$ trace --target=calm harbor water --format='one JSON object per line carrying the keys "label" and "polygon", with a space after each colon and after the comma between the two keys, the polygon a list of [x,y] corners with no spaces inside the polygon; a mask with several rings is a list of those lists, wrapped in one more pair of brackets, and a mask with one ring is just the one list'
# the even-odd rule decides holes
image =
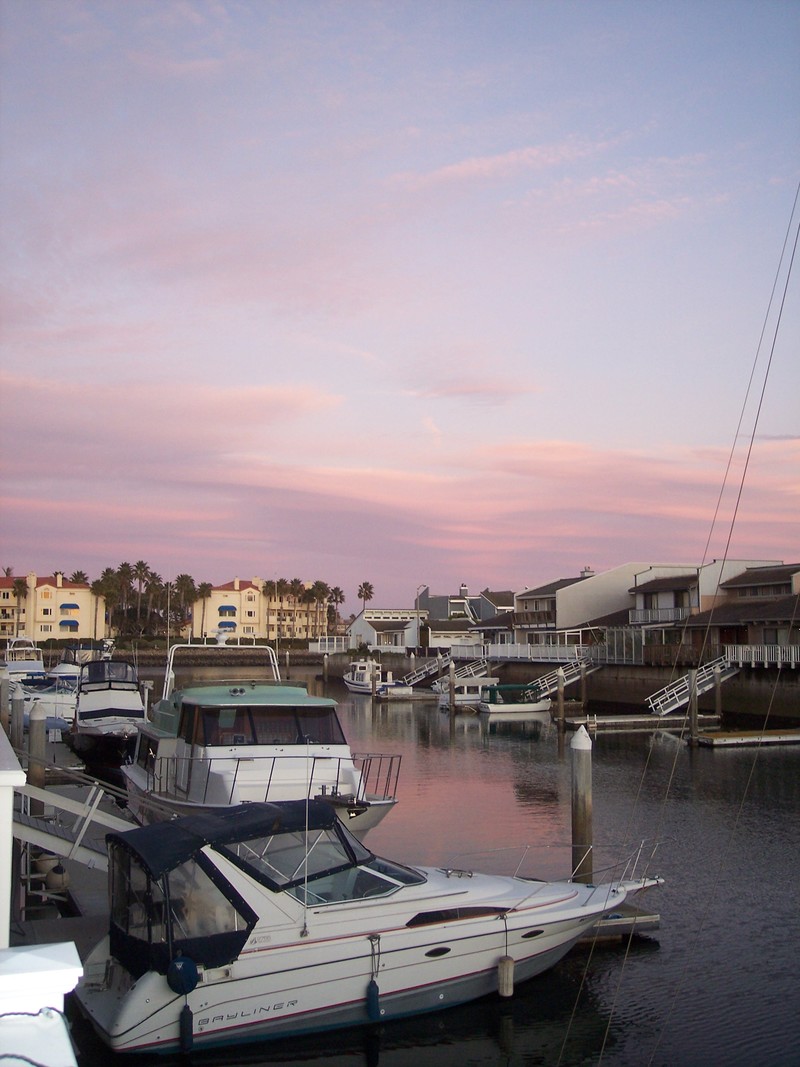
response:
{"label": "calm harbor water", "polygon": [[[401,1023],[298,1040],[247,1045],[190,1057],[197,1065],[294,1065],[306,1067],[511,1067],[606,1064],[624,1067],[713,1065],[779,1067],[800,1063],[800,747],[695,750],[669,736],[600,734],[593,743],[594,870],[617,862],[641,841],[660,843],[647,873],[664,875],[666,884],[645,897],[649,909],[661,913],[661,929],[628,944],[577,949],[552,971],[518,987],[511,1002],[496,998]],[[312,692],[326,692],[340,701],[340,716],[353,751],[402,753],[399,804],[367,840],[373,851],[404,861],[500,870],[560,878],[570,867],[570,751],[559,747],[556,728],[535,723],[500,723],[487,727],[477,715],[441,713],[432,701],[380,704],[349,694],[338,681],[324,687],[312,671],[291,673],[306,679]],[[110,1056],[79,1021],[74,1028],[81,1067],[101,1062],[140,1067],[140,1058]]]}

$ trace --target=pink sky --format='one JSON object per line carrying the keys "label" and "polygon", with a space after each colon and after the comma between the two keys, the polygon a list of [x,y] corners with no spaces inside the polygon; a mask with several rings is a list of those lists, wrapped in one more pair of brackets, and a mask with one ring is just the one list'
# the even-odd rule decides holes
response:
{"label": "pink sky", "polygon": [[[772,344],[787,266],[781,256],[799,176],[794,102],[799,94],[800,8],[778,3],[679,4],[405,3],[58,2],[1,0],[0,195],[3,281],[0,386],[2,564],[19,573],[83,569],[95,578],[104,567],[143,558],[166,579],[180,571],[217,583],[239,576],[320,578],[345,590],[347,610],[357,610],[356,586],[371,580],[377,605],[409,606],[418,587],[518,589],[635,559],[695,564],[724,554],[747,445],[756,436],[729,552],[738,558],[800,559],[800,313],[796,275],[790,280],[774,350]],[[734,439],[734,462],[714,531],[712,519]],[[737,439],[737,427],[766,316],[766,331]],[[772,351],[760,416],[755,412]]]}

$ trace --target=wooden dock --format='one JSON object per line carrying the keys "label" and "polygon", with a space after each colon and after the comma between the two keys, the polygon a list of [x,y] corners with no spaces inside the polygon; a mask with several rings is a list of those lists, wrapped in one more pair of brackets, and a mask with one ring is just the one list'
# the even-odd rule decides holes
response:
{"label": "wooden dock", "polygon": [[709,734],[700,734],[696,740],[697,745],[709,747],[720,747],[800,744],[800,729],[786,729],[784,730],[769,730],[733,731],[717,732]]}
{"label": "wooden dock", "polygon": [[[574,731],[582,725],[590,732],[612,731],[634,733],[650,733],[662,731],[673,732],[689,732],[690,725],[687,717],[683,714],[671,714],[660,716],[650,714],[642,715],[592,715],[565,719],[566,727]],[[713,714],[701,714],[697,717],[699,729],[717,729],[720,725],[720,716]]]}

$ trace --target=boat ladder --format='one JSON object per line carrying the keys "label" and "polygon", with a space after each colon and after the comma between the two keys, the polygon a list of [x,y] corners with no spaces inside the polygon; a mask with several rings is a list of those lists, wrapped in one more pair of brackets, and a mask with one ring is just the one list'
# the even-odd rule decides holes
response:
{"label": "boat ladder", "polygon": [[[663,716],[687,704],[691,696],[690,675],[686,674],[645,699],[652,714]],[[715,687],[718,678],[721,683],[738,673],[739,668],[733,665],[724,657],[720,657],[698,669],[695,676],[695,689],[698,696]]]}
{"label": "boat ladder", "polygon": [[549,696],[558,691],[559,681],[563,675],[564,686],[577,682],[582,677],[599,669],[601,665],[594,663],[590,658],[582,657],[565,663],[559,668],[539,677],[530,683],[528,689],[532,696],[538,698]]}

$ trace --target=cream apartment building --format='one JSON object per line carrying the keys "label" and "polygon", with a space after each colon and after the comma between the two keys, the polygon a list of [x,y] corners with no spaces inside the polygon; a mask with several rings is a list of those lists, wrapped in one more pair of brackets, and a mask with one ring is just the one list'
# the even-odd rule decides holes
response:
{"label": "cream apartment building", "polygon": [[96,597],[91,593],[90,584],[69,582],[60,572],[43,578],[32,572],[22,579],[26,588],[25,596],[17,597],[14,586],[20,579],[13,576],[0,576],[0,639],[8,639],[17,636],[25,636],[38,643],[50,639],[72,638],[77,640],[101,638],[105,636],[105,602],[103,597]]}

